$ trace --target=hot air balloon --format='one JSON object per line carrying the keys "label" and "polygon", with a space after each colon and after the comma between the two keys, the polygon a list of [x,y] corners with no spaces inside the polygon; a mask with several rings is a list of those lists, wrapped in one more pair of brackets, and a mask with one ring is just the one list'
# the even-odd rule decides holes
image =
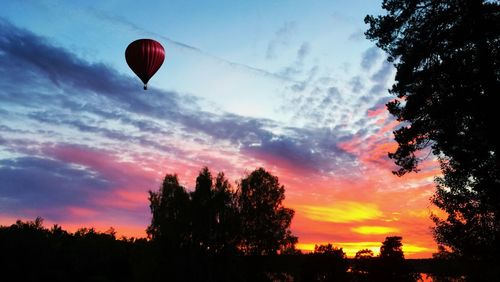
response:
{"label": "hot air balloon", "polygon": [[163,46],[157,41],[150,39],[138,39],[129,44],[125,52],[126,62],[132,70],[141,80],[144,84],[144,90],[147,90],[147,83],[158,70],[161,66],[165,57],[165,52]]}

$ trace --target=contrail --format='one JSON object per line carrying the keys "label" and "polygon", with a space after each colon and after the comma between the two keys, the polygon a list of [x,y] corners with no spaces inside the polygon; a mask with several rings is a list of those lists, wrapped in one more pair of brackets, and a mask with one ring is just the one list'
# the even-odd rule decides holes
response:
{"label": "contrail", "polygon": [[148,31],[141,27],[119,16],[106,14],[104,12],[97,10],[93,8],[86,9],[95,17],[100,20],[111,22],[124,26],[139,33],[148,34],[156,37],[161,38],[171,44],[186,50],[192,51],[214,60],[225,64],[231,67],[241,69],[256,74],[287,82],[296,83],[300,83],[300,82],[281,75],[257,68],[244,64],[232,62],[217,56],[208,53],[204,51],[197,47],[180,42],[163,35],[154,32]]}

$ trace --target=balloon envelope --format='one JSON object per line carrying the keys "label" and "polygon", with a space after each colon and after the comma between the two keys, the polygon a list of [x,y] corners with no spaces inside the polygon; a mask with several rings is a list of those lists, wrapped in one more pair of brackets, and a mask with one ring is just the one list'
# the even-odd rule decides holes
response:
{"label": "balloon envelope", "polygon": [[154,40],[150,39],[138,39],[129,44],[125,52],[125,56],[127,63],[132,70],[141,80],[144,84],[144,90],[148,89],[147,88],[147,84],[150,79],[158,70],[161,66],[164,60],[165,56],[165,52],[163,46],[158,42]]}

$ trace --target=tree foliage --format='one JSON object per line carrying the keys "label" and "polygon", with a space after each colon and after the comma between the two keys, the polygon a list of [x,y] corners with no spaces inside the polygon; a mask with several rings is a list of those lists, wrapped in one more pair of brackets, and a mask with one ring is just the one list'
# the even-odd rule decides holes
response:
{"label": "tree foliage", "polygon": [[391,237],[386,237],[380,248],[380,257],[381,259],[402,260],[404,259],[404,254],[402,248],[402,237],[398,236],[393,236]]}
{"label": "tree foliage", "polygon": [[200,172],[196,180],[196,186],[194,192],[191,193],[192,219],[192,236],[193,244],[204,252],[215,254],[228,254],[236,252],[238,240],[238,229],[237,212],[235,204],[235,194],[232,190],[228,180],[225,177],[224,173],[221,172],[214,178],[208,168],[204,167]]}
{"label": "tree foliage", "polygon": [[358,251],[357,251],[354,258],[357,259],[368,259],[373,258],[374,254],[372,250],[368,249],[363,249]]}
{"label": "tree foliage", "polygon": [[81,228],[73,233],[64,230],[56,224],[50,229],[44,228],[42,218],[38,218],[34,221],[18,221],[10,226],[0,226],[0,259],[2,281],[160,281],[317,281],[407,281],[404,276],[387,276],[387,274],[401,274],[406,265],[383,262],[379,258],[360,260],[366,264],[356,264],[348,271],[350,264],[341,248],[335,247],[331,244],[317,246],[314,253],[287,255],[241,255],[234,253],[214,254],[200,253],[198,249],[194,251],[189,247],[185,247],[179,252],[161,248],[157,241],[159,237],[152,240],[117,237],[113,227],[103,233],[93,228]]}
{"label": "tree foliage", "polygon": [[147,231],[150,238],[161,243],[171,249],[179,250],[188,248],[206,254],[230,254],[240,252],[251,255],[272,254],[293,250],[298,239],[291,234],[290,226],[294,211],[283,206],[285,187],[280,185],[277,177],[260,168],[251,173],[241,180],[238,192],[233,191],[224,174],[220,173],[214,178],[208,168],[204,167],[199,173],[194,191],[189,194],[178,182],[177,176],[167,174],[158,192],[150,192],[150,206],[153,217]]}
{"label": "tree foliage", "polygon": [[377,262],[377,267],[371,269],[370,274],[371,281],[418,281],[420,278],[420,274],[412,272],[412,267],[405,260],[403,250],[402,237],[398,236],[389,236],[391,237],[386,237],[380,248],[379,260]]}
{"label": "tree foliage", "polygon": [[150,238],[159,242],[168,248],[181,248],[189,245],[191,236],[190,232],[191,218],[190,200],[189,195],[184,188],[179,184],[177,175],[167,174],[164,179],[158,192],[149,191],[150,208],[152,213],[152,220],[150,225],[147,229],[147,233]]}
{"label": "tree foliage", "polygon": [[311,254],[305,255],[307,259],[302,267],[304,272],[301,281],[349,281],[347,274],[347,271],[349,267],[346,257],[346,255],[342,248],[336,247],[330,243],[327,244],[315,245],[314,250]]}
{"label": "tree foliage", "polygon": [[397,99],[387,104],[389,112],[401,122],[401,127],[394,132],[398,146],[397,150],[389,155],[400,168],[395,173],[399,175],[418,170],[419,159],[417,153],[427,148],[439,159],[443,174],[437,181],[437,190],[431,202],[447,213],[447,218],[432,217],[436,224],[434,231],[436,240],[460,256],[475,259],[490,259],[500,254],[500,137],[498,133],[497,114],[500,79],[500,9],[498,1],[468,0],[384,0],[382,6],[388,13],[377,17],[367,16],[364,21],[371,26],[365,35],[389,54],[389,61],[394,62],[397,71],[394,85],[390,91]]}
{"label": "tree foliage", "polygon": [[137,241],[133,238],[126,241],[117,241],[112,228],[106,232],[98,232],[92,228],[80,228],[73,234],[63,230],[61,226],[55,225],[49,229],[43,227],[43,220],[39,217],[32,221],[23,221],[19,220],[11,226],[0,226],[0,263],[2,271],[1,281],[131,281],[138,276],[143,276],[144,269],[130,267],[129,254],[134,250],[132,244]]}
{"label": "tree foliage", "polygon": [[261,168],[259,168],[251,173],[241,180],[240,189],[238,196],[238,209],[242,225],[241,234],[243,235],[241,243],[241,248],[245,253],[256,255],[275,254],[279,251],[284,251],[288,248],[293,247],[297,241],[297,237],[293,236],[290,229],[290,226],[294,213],[292,209],[285,208],[282,203],[285,198],[285,190],[284,186],[280,185],[278,178]]}
{"label": "tree foliage", "polygon": [[321,254],[334,256],[339,258],[344,259],[346,258],[346,255],[342,248],[335,247],[330,243],[329,243],[325,245],[315,245],[314,252],[312,253],[317,254]]}
{"label": "tree foliage", "polygon": [[214,211],[213,215],[215,223],[215,227],[213,231],[214,241],[214,252],[218,254],[234,254],[237,250],[239,240],[238,237],[239,225],[240,227],[236,205],[236,197],[228,180],[225,176],[223,172],[219,172],[216,177],[213,189],[213,199]]}

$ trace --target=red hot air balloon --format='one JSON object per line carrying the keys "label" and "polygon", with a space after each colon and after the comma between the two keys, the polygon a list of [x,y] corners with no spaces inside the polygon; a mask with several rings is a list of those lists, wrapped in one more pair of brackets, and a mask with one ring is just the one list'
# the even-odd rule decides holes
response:
{"label": "red hot air balloon", "polygon": [[165,52],[163,46],[158,42],[154,40],[150,39],[138,39],[129,44],[125,51],[125,55],[126,61],[129,66],[136,75],[141,79],[144,84],[144,90],[147,90],[147,84],[150,79],[158,70],[161,66],[164,60],[165,56]]}

